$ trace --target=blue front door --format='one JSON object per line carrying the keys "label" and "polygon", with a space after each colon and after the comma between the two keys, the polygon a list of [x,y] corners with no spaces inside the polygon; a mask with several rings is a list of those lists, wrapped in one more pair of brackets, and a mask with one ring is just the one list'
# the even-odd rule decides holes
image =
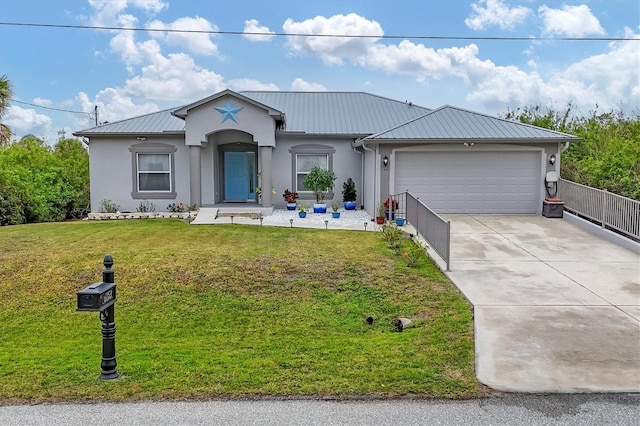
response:
{"label": "blue front door", "polygon": [[225,201],[239,201],[246,202],[249,196],[250,179],[249,172],[249,168],[248,153],[244,152],[224,152],[224,159]]}

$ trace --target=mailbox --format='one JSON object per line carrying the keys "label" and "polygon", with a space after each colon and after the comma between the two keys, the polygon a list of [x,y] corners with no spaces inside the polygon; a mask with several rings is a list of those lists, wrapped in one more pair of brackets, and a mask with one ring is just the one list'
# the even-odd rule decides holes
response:
{"label": "mailbox", "polygon": [[113,305],[116,300],[116,283],[99,282],[91,285],[77,292],[77,311],[103,311]]}

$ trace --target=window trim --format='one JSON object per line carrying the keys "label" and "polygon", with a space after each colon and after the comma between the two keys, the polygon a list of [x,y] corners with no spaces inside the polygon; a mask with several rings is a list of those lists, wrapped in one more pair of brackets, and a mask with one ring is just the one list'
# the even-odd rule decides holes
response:
{"label": "window trim", "polygon": [[[333,170],[333,155],[335,152],[335,148],[327,145],[313,144],[293,145],[289,150],[291,157],[291,188],[297,188],[297,177],[298,173],[297,168],[297,161],[298,155],[327,155],[327,164],[328,170]],[[315,200],[315,195],[312,191],[295,189],[297,191],[300,199],[309,200]],[[333,199],[334,195],[333,189],[326,194],[326,199]]]}
{"label": "window trim", "polygon": [[[130,146],[129,151],[131,152],[132,168],[132,190],[131,195],[133,199],[175,199],[177,195],[175,188],[175,153],[178,149],[173,145],[158,143],[141,143]],[[138,169],[138,154],[160,154],[169,155],[169,159],[170,191],[140,191],[138,178],[140,172]]]}

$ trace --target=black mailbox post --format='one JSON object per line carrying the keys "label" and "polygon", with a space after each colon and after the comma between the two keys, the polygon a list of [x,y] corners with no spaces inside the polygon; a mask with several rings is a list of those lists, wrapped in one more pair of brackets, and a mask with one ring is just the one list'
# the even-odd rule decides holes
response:
{"label": "black mailbox post", "polygon": [[90,285],[77,293],[77,311],[99,312],[100,318],[102,322],[102,333],[103,339],[102,350],[101,373],[100,378],[107,380],[119,377],[116,368],[115,337],[116,329],[114,315],[114,305],[116,301],[116,285],[114,282],[113,259],[111,255],[105,255],[104,260],[103,281]]}

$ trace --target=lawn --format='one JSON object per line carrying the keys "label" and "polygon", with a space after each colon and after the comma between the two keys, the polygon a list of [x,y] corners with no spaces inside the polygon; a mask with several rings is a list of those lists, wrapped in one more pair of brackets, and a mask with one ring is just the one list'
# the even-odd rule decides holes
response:
{"label": "lawn", "polygon": [[[131,221],[51,223],[0,227],[0,402],[20,402],[253,397],[257,396],[386,397],[402,396],[467,398],[483,395],[483,387],[475,380],[472,310],[430,259],[422,257],[416,267],[408,268],[404,257],[395,255],[376,233],[296,229],[238,225],[192,226],[177,220],[139,220]],[[118,293],[115,307],[117,360],[120,379],[100,381],[101,334],[98,313],[76,312],[76,292],[101,278],[102,258],[112,253]],[[405,332],[394,332],[391,323],[398,316],[415,320]],[[368,316],[375,318],[372,326],[365,321]]]}

